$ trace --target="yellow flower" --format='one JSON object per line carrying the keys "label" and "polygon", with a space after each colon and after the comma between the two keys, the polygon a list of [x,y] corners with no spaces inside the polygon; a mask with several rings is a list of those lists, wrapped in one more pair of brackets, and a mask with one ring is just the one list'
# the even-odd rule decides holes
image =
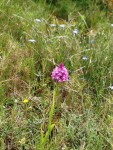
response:
{"label": "yellow flower", "polygon": [[29,100],[28,99],[24,99],[23,102],[24,103],[28,103]]}

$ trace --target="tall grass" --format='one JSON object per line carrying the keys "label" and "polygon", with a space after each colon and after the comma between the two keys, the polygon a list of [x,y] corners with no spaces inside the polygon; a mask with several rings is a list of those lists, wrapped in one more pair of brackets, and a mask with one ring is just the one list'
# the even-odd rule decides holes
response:
{"label": "tall grass", "polygon": [[[78,4],[78,1],[64,1],[57,2],[55,5],[50,3],[48,4],[44,1],[35,1],[30,0],[26,1],[13,1],[1,0],[0,7],[0,67],[0,148],[2,150],[19,150],[24,149],[29,150],[42,149],[59,150],[63,149],[68,150],[72,149],[89,150],[112,150],[113,127],[112,102],[113,66],[113,56],[112,45],[113,38],[112,34],[113,30],[110,12],[106,14],[105,10],[101,10],[96,1],[92,6],[92,2],[86,1],[88,6],[87,10],[83,9],[83,3]],[[49,114],[52,107],[52,95],[54,88],[55,81],[51,80],[51,73],[53,70],[60,62],[63,62],[69,73],[69,81],[59,84],[56,90],[56,93],[54,105],[54,113]],[[74,35],[73,30],[78,28],[78,34]],[[28,103],[24,103],[24,99],[28,99]],[[40,141],[42,134],[43,136],[42,141]],[[43,143],[41,149],[40,146],[41,142]],[[52,123],[53,127],[49,130]],[[55,27],[51,25],[55,23]]]}

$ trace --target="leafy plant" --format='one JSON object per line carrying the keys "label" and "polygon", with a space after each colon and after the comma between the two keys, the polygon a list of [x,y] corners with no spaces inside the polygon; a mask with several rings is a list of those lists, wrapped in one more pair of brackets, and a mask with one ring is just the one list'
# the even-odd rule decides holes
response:
{"label": "leafy plant", "polygon": [[41,127],[41,136],[40,143],[36,143],[36,150],[43,150],[46,148],[44,148],[46,143],[47,143],[48,140],[50,135],[51,135],[51,133],[55,125],[56,124],[52,124],[52,120],[54,112],[54,105],[55,93],[55,89],[53,93],[53,98],[51,107],[50,111],[49,116],[48,128],[44,136],[43,132]]}

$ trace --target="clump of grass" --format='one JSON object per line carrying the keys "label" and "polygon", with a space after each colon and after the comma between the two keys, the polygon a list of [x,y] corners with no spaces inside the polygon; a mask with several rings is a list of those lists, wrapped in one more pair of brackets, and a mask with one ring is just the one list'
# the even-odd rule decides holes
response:
{"label": "clump of grass", "polygon": [[84,114],[73,114],[73,113],[68,116],[66,114],[67,122],[68,123],[63,122],[63,124],[65,128],[66,132],[65,133],[67,137],[68,141],[67,140],[67,145],[69,145],[71,149],[72,146],[73,148],[74,149],[103,149],[103,145],[105,144],[107,146],[104,146],[105,149],[110,149],[111,145],[107,142],[106,138],[104,138],[103,133],[105,129],[104,128],[98,121],[98,119],[99,119],[101,123],[101,119],[99,118],[97,118],[96,114],[92,114],[92,110],[88,110],[87,112],[86,110]]}

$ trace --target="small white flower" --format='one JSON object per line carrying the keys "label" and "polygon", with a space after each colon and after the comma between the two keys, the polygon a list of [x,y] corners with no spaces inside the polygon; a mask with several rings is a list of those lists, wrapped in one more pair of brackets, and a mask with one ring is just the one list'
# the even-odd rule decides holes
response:
{"label": "small white flower", "polygon": [[29,108],[31,111],[32,107],[32,106],[30,106]]}
{"label": "small white flower", "polygon": [[110,89],[113,90],[113,86],[109,86]]}
{"label": "small white flower", "polygon": [[33,20],[37,23],[42,22],[40,21],[42,20],[38,19]]}
{"label": "small white flower", "polygon": [[87,60],[88,58],[85,56],[82,57],[83,60]]}
{"label": "small white flower", "polygon": [[90,44],[94,44],[94,39],[91,39],[90,42]]}
{"label": "small white flower", "polygon": [[78,29],[74,29],[73,33],[76,35],[77,33],[78,35]]}
{"label": "small white flower", "polygon": [[18,101],[16,98],[14,102],[17,103]]}
{"label": "small white flower", "polygon": [[35,96],[34,95],[33,100],[37,100],[39,98]]}
{"label": "small white flower", "polygon": [[84,77],[82,77],[81,80],[84,80]]}
{"label": "small white flower", "polygon": [[37,40],[31,39],[29,39],[28,42],[35,43],[36,41]]}
{"label": "small white flower", "polygon": [[50,24],[51,27],[56,27],[56,24]]}
{"label": "small white flower", "polygon": [[60,24],[59,27],[64,28],[65,26],[65,24]]}
{"label": "small white flower", "polygon": [[110,25],[113,27],[113,24]]}

